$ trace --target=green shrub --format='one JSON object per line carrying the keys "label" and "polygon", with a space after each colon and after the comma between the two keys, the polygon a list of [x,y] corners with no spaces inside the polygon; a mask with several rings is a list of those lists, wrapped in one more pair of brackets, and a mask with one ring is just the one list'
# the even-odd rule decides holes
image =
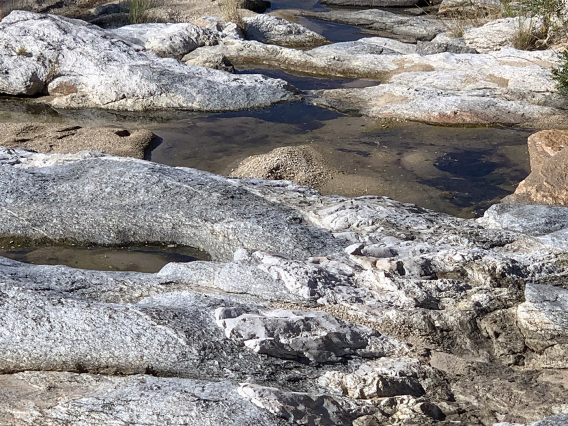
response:
{"label": "green shrub", "polygon": [[560,58],[561,62],[560,66],[554,73],[554,78],[556,81],[558,91],[561,96],[568,100],[568,49],[560,53]]}
{"label": "green shrub", "polygon": [[149,9],[153,6],[153,0],[128,0],[129,10],[129,22],[132,24],[146,23],[149,19],[148,14]]}

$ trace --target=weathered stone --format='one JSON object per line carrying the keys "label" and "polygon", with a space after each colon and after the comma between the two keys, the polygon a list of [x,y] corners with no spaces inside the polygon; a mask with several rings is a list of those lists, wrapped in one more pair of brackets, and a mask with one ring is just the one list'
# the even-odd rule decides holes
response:
{"label": "weathered stone", "polygon": [[[79,423],[106,424],[109,418],[131,423],[179,422],[186,409],[212,424],[275,424],[285,421],[314,425],[441,424],[490,424],[500,421],[531,422],[568,409],[565,385],[566,352],[565,278],[568,273],[565,250],[545,244],[540,238],[558,231],[549,211],[536,209],[529,214],[542,216],[542,225],[534,232],[505,223],[500,230],[498,215],[490,222],[460,219],[380,197],[348,198],[322,195],[289,182],[233,179],[198,171],[85,152],[71,155],[46,155],[15,149],[0,149],[0,228],[2,244],[17,240],[19,245],[37,239],[113,244],[158,240],[206,248],[218,261],[168,265],[156,274],[87,271],[59,266],[30,265],[0,258],[0,369],[0,422],[21,426],[26,415],[37,424]],[[58,370],[107,374],[103,377],[65,373],[14,373],[23,369]],[[108,374],[138,374],[183,377],[171,379],[141,376],[122,378]],[[234,393],[237,383],[242,383],[240,397]]]}
{"label": "weathered stone", "polygon": [[171,108],[201,110],[231,110],[263,106],[296,98],[286,82],[255,75],[236,76],[200,67],[189,67],[173,59],[162,59],[152,54],[138,51],[129,43],[117,38],[113,34],[79,21],[48,15],[41,15],[25,12],[14,12],[0,22],[0,38],[3,47],[0,51],[0,68],[8,71],[0,77],[0,92],[15,95],[36,95],[46,91],[61,94],[50,101],[56,107],[77,108],[92,107],[120,110],[142,110]]}
{"label": "weathered stone", "polygon": [[0,124],[0,145],[10,148],[24,148],[43,153],[75,153],[85,150],[95,150],[113,155],[133,157],[143,159],[146,150],[156,136],[152,132],[145,130],[130,131],[123,129],[97,128],[82,128],[78,126],[70,126],[24,123],[10,123],[8,124]]}
{"label": "weathered stone", "polygon": [[528,142],[531,166],[531,174],[520,183],[513,194],[504,198],[503,202],[512,203],[539,204],[547,204],[555,206],[566,206],[568,201],[568,184],[565,172],[565,166],[567,161],[568,151],[565,146],[568,141],[568,132],[559,130],[537,132],[529,137]]}
{"label": "weathered stone", "polygon": [[204,56],[197,55],[186,61],[185,60],[186,65],[191,66],[201,66],[228,72],[234,74],[236,71],[234,67],[228,58],[222,54],[218,54],[216,55],[202,55]]}
{"label": "weathered stone", "polygon": [[453,38],[445,33],[440,33],[435,38],[430,41],[417,41],[416,53],[423,55],[428,55],[447,52],[454,53],[477,53],[476,49],[467,46],[463,38]]}
{"label": "weathered stone", "polygon": [[471,47],[481,53],[484,53],[498,50],[505,46],[512,46],[518,37],[520,32],[526,32],[537,31],[541,26],[536,19],[523,19],[516,17],[514,18],[505,18],[492,21],[482,26],[470,28],[464,31],[463,38],[467,46]]}
{"label": "weathered stone", "polygon": [[324,0],[320,3],[327,5],[346,6],[369,7],[404,7],[413,6],[417,4],[417,0]]}
{"label": "weathered stone", "polygon": [[475,17],[489,13],[501,12],[502,6],[500,0],[442,0],[438,13],[441,15],[445,15],[461,17],[466,17],[471,14]]}
{"label": "weathered stone", "polygon": [[[100,244],[129,244],[148,241],[174,242],[203,248],[216,258],[232,259],[234,251],[239,248],[265,249],[303,258],[306,254],[319,255],[340,250],[340,244],[327,232],[313,227],[293,209],[284,209],[227,180],[211,179],[211,175],[205,172],[176,169],[147,162],[131,162],[114,157],[101,157],[67,163],[61,168],[59,176],[46,169],[26,169],[26,163],[37,167],[47,157],[18,151],[1,159],[12,164],[19,163],[24,167],[1,168],[0,173],[11,182],[1,186],[4,191],[0,197],[5,211],[0,214],[12,217],[0,226],[0,234],[23,235],[39,239],[88,241]],[[126,200],[131,200],[138,206],[146,200],[146,207],[132,214],[125,214]],[[130,191],[133,186],[140,188],[135,192],[138,196],[133,199]],[[262,214],[252,213],[257,211],[262,203]],[[45,215],[45,209],[52,210],[54,214]]]}
{"label": "weathered stone", "polygon": [[113,34],[134,44],[161,57],[168,57],[180,59],[185,55],[199,47],[213,45],[217,44],[221,38],[220,34],[209,29],[187,23],[173,24],[167,24],[154,23],[150,24],[145,24],[129,25],[116,29],[110,30]]}
{"label": "weathered stone", "polygon": [[285,424],[283,420],[256,406],[238,393],[238,386],[228,381],[209,381],[173,378],[162,378],[140,375],[128,377],[101,375],[78,374],[65,372],[24,372],[0,377],[0,422],[5,426],[81,424],[101,425],[120,424],[142,424],[154,426],[180,424],[243,426],[279,426]]}
{"label": "weathered stone", "polygon": [[377,411],[375,407],[359,407],[351,401],[326,395],[313,395],[295,392],[286,392],[279,389],[251,384],[243,384],[238,392],[257,406],[263,408],[269,412],[296,424],[301,424],[319,426],[325,426],[349,424],[357,417]]}
{"label": "weathered stone", "polygon": [[377,32],[379,36],[391,38],[404,42],[411,43],[415,43],[420,40],[431,40],[437,35],[448,30],[443,23],[436,19],[420,17],[414,17],[397,14],[377,9],[353,11],[347,10],[334,10],[327,12],[297,11],[297,14],[303,16],[350,25],[360,26],[374,32]]}
{"label": "weathered stone", "polygon": [[530,362],[536,367],[545,368],[562,368],[568,355],[568,289],[549,286],[526,284],[526,301],[518,307],[518,325],[526,340],[526,344],[536,352],[531,358]]}
{"label": "weathered stone", "polygon": [[268,44],[273,44],[288,47],[314,47],[323,45],[329,43],[324,37],[300,25],[275,16],[265,15],[255,15],[257,16],[244,18],[248,40],[253,40]]}
{"label": "weathered stone", "polygon": [[268,153],[249,157],[239,164],[236,169],[231,172],[230,176],[237,177],[271,179],[280,180],[289,180],[301,185],[305,185],[318,189],[326,182],[339,172],[329,166],[325,161],[320,153],[308,145],[302,146],[277,148]]}

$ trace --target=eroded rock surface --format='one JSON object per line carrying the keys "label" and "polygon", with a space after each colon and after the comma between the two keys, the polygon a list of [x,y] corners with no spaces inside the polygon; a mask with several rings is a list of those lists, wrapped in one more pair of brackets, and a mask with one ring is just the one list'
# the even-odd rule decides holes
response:
{"label": "eroded rock surface", "polygon": [[247,39],[265,43],[288,47],[303,47],[303,48],[320,46],[329,43],[324,37],[300,25],[275,16],[265,15],[258,15],[253,17],[243,18],[246,25]]}
{"label": "eroded rock surface", "polygon": [[49,15],[40,15],[27,12],[15,11],[0,22],[0,67],[7,71],[0,76],[0,93],[15,95],[36,95],[47,93],[55,97],[50,102],[53,106],[67,108],[99,108],[119,110],[144,110],[172,108],[195,110],[232,110],[266,106],[274,103],[296,99],[292,89],[286,82],[257,75],[235,76],[222,72],[201,67],[189,67],[173,59],[163,59],[146,52],[106,31],[80,21]]}
{"label": "eroded rock surface", "polygon": [[297,14],[308,17],[350,25],[357,25],[377,33],[381,36],[396,39],[403,42],[414,43],[420,40],[430,41],[437,35],[443,32],[447,31],[447,27],[439,20],[432,18],[406,16],[377,9],[371,9],[369,10],[350,11],[348,10],[334,10],[327,12],[297,11]]}
{"label": "eroded rock surface", "polygon": [[519,184],[514,193],[504,198],[504,202],[531,204],[543,204],[557,206],[567,206],[568,196],[565,169],[568,153],[565,147],[568,142],[568,132],[563,130],[551,130],[538,132],[530,136],[528,141],[531,169],[529,176]]}
{"label": "eroded rock surface", "polygon": [[138,130],[131,132],[125,129],[93,128],[84,128],[77,126],[68,126],[44,124],[20,123],[1,123],[0,128],[0,145],[10,148],[24,148],[43,153],[75,153],[85,150],[94,150],[113,155],[133,157],[143,159],[146,150],[156,137],[152,132],[145,130]]}
{"label": "eroded rock surface", "polygon": [[[238,180],[192,170],[85,152],[71,155],[41,154],[15,149],[0,150],[0,230],[3,240],[33,241],[37,239],[112,244],[149,241],[166,241],[203,247],[218,260],[168,264],[157,274],[81,270],[60,266],[29,265],[0,257],[0,392],[0,420],[8,425],[45,424],[81,423],[104,424],[118,415],[123,422],[155,425],[195,418],[210,425],[233,424],[393,425],[412,424],[428,425],[516,423],[529,424],[557,413],[568,412],[566,372],[568,268],[566,250],[548,237],[562,230],[547,209],[530,211],[534,222],[544,221],[538,229],[514,224],[514,210],[496,211],[479,221],[459,219],[381,197],[348,198],[323,195],[285,181]],[[559,210],[555,217],[563,223],[565,214]]]}

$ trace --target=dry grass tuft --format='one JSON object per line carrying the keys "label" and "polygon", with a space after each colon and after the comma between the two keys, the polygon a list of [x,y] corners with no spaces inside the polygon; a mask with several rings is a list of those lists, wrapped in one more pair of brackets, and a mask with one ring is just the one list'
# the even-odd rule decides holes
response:
{"label": "dry grass tuft", "polygon": [[149,11],[153,6],[153,0],[128,0],[129,14],[129,20],[130,24],[135,24],[146,23],[150,22]]}
{"label": "dry grass tuft", "polygon": [[246,30],[246,25],[244,21],[241,13],[238,7],[237,0],[218,0],[222,15],[224,20],[228,22],[232,22],[236,24],[238,28],[242,30]]}

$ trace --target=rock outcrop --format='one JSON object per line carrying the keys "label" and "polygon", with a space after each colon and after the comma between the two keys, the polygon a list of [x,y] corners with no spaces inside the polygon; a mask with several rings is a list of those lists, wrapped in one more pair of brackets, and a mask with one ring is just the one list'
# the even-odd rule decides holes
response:
{"label": "rock outcrop", "polygon": [[568,150],[564,148],[568,143],[568,131],[558,130],[550,130],[535,133],[529,137],[528,142],[531,170],[529,176],[519,184],[514,194],[505,197],[504,202],[531,204],[546,204],[556,206],[568,206],[568,183],[565,170],[568,159]]}
{"label": "rock outcrop", "polygon": [[382,37],[386,37],[409,43],[415,43],[418,41],[428,41],[433,39],[437,35],[447,31],[447,27],[439,19],[407,16],[376,9],[354,11],[346,10],[333,10],[328,12],[294,11],[295,14],[302,16],[344,24],[360,26],[373,32]]}
{"label": "rock outcrop", "polygon": [[568,214],[543,206],[529,213],[539,227],[515,225],[515,209],[499,207],[480,221],[459,219],[381,197],[349,198],[326,196],[285,181],[239,180],[198,171],[91,153],[49,155],[4,148],[0,150],[0,237],[4,240],[117,244],[165,240],[204,248],[217,260],[167,264],[158,274],[80,270],[61,266],[29,265],[0,257],[0,421],[7,425],[88,422],[102,425],[119,416],[122,422],[159,424],[197,418],[212,425],[284,424],[345,425],[456,424],[530,423],[568,410],[565,383],[567,332],[566,249],[550,237],[568,227]]}
{"label": "rock outcrop", "polygon": [[54,16],[17,11],[0,21],[0,68],[7,71],[0,75],[0,93],[31,96],[46,93],[54,97],[50,101],[51,105],[61,108],[98,108],[120,110],[156,110],[170,108],[193,110],[234,110],[265,106],[275,103],[295,99],[294,91],[286,82],[257,75],[234,76],[230,74],[201,67],[189,67],[173,59],[162,59],[153,54],[140,51],[134,45],[119,38],[111,33],[80,21]]}
{"label": "rock outcrop", "polygon": [[243,18],[246,25],[246,32],[248,40],[253,40],[268,44],[273,44],[286,47],[307,48],[320,46],[329,43],[324,37],[300,25],[275,16],[265,15],[256,15],[256,16]]}

